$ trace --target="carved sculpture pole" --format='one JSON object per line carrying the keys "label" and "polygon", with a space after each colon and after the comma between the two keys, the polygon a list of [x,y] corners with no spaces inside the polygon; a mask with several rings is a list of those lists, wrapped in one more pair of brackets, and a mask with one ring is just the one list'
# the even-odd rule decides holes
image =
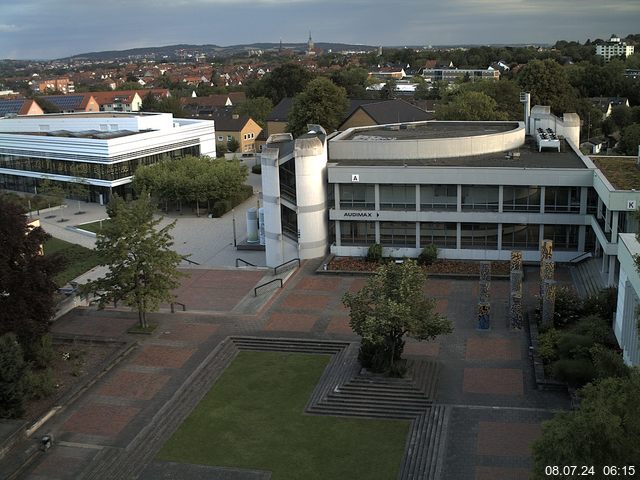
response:
{"label": "carved sculpture pole", "polygon": [[553,244],[552,240],[545,239],[542,246],[541,253],[540,275],[541,279],[540,288],[540,309],[543,325],[552,325],[555,308],[555,292],[556,288],[554,279],[555,269],[555,264],[552,259],[553,249]]}
{"label": "carved sculpture pole", "polygon": [[481,262],[480,267],[479,297],[478,306],[478,330],[490,330],[490,300],[489,296],[491,275],[491,262]]}
{"label": "carved sculpture pole", "polygon": [[555,280],[545,280],[543,304],[542,315],[542,324],[545,326],[552,326],[553,324],[555,309],[556,284]]}
{"label": "carved sculpture pole", "polygon": [[522,291],[523,281],[522,258],[522,252],[515,250],[511,252],[510,273],[509,324],[511,329],[518,330],[522,328],[522,320],[523,316],[522,311]]}

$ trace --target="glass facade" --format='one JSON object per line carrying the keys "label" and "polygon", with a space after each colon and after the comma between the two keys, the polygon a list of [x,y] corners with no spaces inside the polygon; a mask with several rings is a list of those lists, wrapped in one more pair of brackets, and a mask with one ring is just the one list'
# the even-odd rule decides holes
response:
{"label": "glass facade", "polygon": [[380,208],[390,210],[415,210],[416,206],[416,185],[393,184],[391,185],[381,184],[379,188],[380,194]]}
{"label": "glass facade", "polygon": [[380,222],[380,238],[382,246],[395,247],[401,247],[416,248],[416,222]]}
{"label": "glass facade", "polygon": [[350,246],[367,246],[375,243],[375,222],[366,222],[344,221],[340,221],[341,237],[341,245]]}
{"label": "glass facade", "polygon": [[350,209],[373,210],[375,207],[375,186],[372,184],[340,184],[340,209]]}
{"label": "glass facade", "polygon": [[564,251],[577,251],[578,247],[578,238],[579,226],[575,225],[544,225],[544,238],[553,240],[553,250]]}
{"label": "glass facade", "polygon": [[420,202],[421,210],[429,211],[430,210],[457,210],[457,185],[420,185]]}
{"label": "glass facade", "polygon": [[422,222],[420,225],[420,247],[424,247],[428,245],[433,244],[441,248],[456,248],[457,224],[452,222],[441,223],[433,222]]}
{"label": "glass facade", "polygon": [[545,189],[545,213],[551,213],[555,212],[560,213],[580,213],[580,187],[559,187],[547,186]]}
{"label": "glass facade", "polygon": [[296,184],[295,163],[294,159],[281,164],[279,168],[280,192],[282,197],[296,204]]}
{"label": "glass facade", "polygon": [[499,186],[486,186],[464,185],[462,187],[462,211],[499,211]]}
{"label": "glass facade", "polygon": [[461,223],[461,248],[466,249],[478,249],[493,250],[497,249],[498,243],[498,224],[478,223]]}
{"label": "glass facade", "polygon": [[503,211],[508,212],[516,211],[535,212],[540,212],[540,206],[541,192],[540,187],[534,186],[503,186]]}
{"label": "glass facade", "polygon": [[296,212],[281,204],[281,215],[282,231],[284,235],[298,242],[298,233],[297,216]]}
{"label": "glass facade", "polygon": [[533,224],[529,225],[523,224],[502,224],[502,249],[505,250],[517,249],[524,250],[538,250],[539,246],[539,236],[540,226]]}

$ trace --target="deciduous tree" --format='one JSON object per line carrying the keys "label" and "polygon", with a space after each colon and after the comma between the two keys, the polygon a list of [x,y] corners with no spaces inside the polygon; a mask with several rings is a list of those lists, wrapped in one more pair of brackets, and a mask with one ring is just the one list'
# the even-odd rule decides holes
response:
{"label": "deciduous tree", "polygon": [[0,418],[15,418],[19,417],[24,413],[25,387],[25,375],[27,371],[27,365],[24,360],[23,355],[23,351],[14,334],[10,333],[0,336]]}
{"label": "deciduous tree", "polygon": [[303,92],[296,96],[288,120],[287,131],[291,132],[294,137],[306,133],[307,124],[318,124],[322,126],[329,132],[334,131],[340,124],[344,117],[348,106],[348,102],[345,89],[337,86],[327,78],[317,78],[309,83]]}
{"label": "deciduous tree", "polygon": [[430,340],[440,335],[451,333],[453,329],[451,322],[436,311],[435,300],[425,298],[423,291],[426,274],[414,261],[408,260],[401,264],[389,263],[380,267],[376,273],[358,293],[345,293],[342,303],[350,309],[350,324],[353,331],[362,337],[359,359],[364,366],[375,371],[384,371],[394,375],[401,375],[404,370],[404,362],[401,357],[404,347],[405,334],[419,340]]}
{"label": "deciduous tree", "polygon": [[439,120],[481,121],[482,120],[507,120],[508,116],[505,112],[497,111],[497,102],[483,92],[467,91],[462,91],[452,96],[448,102],[437,106],[436,111],[436,118]]}
{"label": "deciduous tree", "polygon": [[250,98],[236,107],[236,113],[240,115],[245,115],[250,117],[255,121],[264,129],[266,125],[266,120],[273,107],[273,103],[269,98],[263,97],[259,97],[255,98]]}
{"label": "deciduous tree", "polygon": [[138,312],[140,328],[148,328],[147,313],[158,309],[161,303],[173,301],[174,297],[172,291],[179,286],[179,278],[184,275],[177,268],[183,258],[172,249],[173,241],[170,232],[176,221],[162,228],[158,228],[162,219],[154,219],[153,214],[154,209],[148,195],[143,192],[140,199],[127,203],[115,194],[106,209],[111,221],[107,223],[97,236],[96,249],[102,257],[104,265],[110,267],[105,276],[90,282],[83,286],[82,290],[84,294],[96,295],[100,308],[111,302],[123,302]]}

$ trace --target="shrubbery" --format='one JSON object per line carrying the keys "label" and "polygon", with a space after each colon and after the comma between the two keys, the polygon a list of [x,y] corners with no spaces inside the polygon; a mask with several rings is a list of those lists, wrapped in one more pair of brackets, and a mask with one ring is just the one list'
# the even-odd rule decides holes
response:
{"label": "shrubbery", "polygon": [[382,257],[382,246],[379,244],[372,244],[368,249],[367,255],[366,257],[367,261],[375,262],[379,263],[381,261]]}
{"label": "shrubbery", "polygon": [[254,164],[251,169],[252,173],[257,174],[261,174],[261,164]]}
{"label": "shrubbery", "polygon": [[436,245],[431,244],[424,247],[418,257],[417,261],[419,265],[424,266],[428,266],[433,264],[437,260],[438,256],[438,249]]}

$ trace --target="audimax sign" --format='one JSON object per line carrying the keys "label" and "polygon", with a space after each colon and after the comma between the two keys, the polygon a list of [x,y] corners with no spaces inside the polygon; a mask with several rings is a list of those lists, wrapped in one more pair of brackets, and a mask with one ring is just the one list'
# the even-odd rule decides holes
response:
{"label": "audimax sign", "polygon": [[356,212],[351,211],[347,212],[344,212],[343,215],[344,218],[352,217],[359,218],[376,218],[380,216],[381,215],[377,212],[366,211],[360,212]]}

